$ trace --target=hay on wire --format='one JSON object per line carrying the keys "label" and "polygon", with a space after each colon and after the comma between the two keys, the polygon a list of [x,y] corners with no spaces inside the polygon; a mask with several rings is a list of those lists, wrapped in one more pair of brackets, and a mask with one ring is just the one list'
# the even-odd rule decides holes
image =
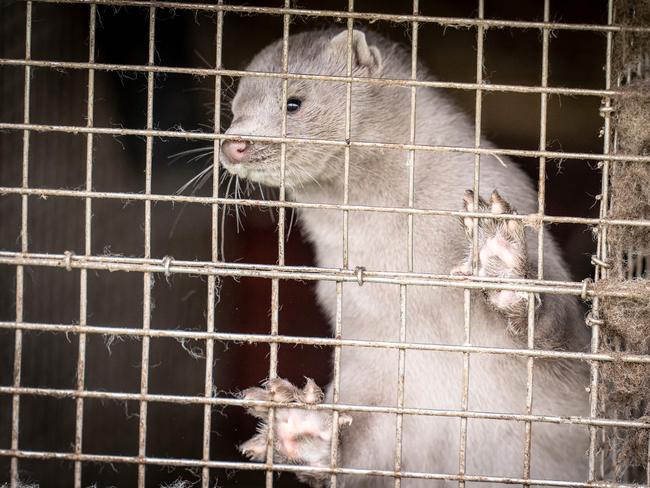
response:
{"label": "hay on wire", "polygon": [[[610,226],[607,243],[609,256],[616,258],[607,278],[596,284],[596,291],[627,291],[632,297],[601,297],[599,310],[604,323],[601,329],[601,345],[603,351],[612,353],[616,360],[601,365],[599,391],[599,398],[606,417],[650,421],[650,364],[626,363],[618,359],[625,354],[650,355],[650,270],[644,269],[636,261],[636,276],[630,279],[629,271],[634,269],[635,257],[650,256],[650,227]],[[650,32],[618,31],[614,37],[612,67],[614,75],[625,84],[620,89],[623,93],[613,101],[614,111],[612,121],[619,153],[633,155],[650,155],[650,82],[639,70],[650,70],[644,63],[650,55]],[[622,161],[610,165],[610,198],[609,219],[650,220],[650,163]],[[638,467],[645,468],[648,461],[649,429],[614,429],[608,433],[608,445],[604,446],[613,451],[614,469],[617,478],[627,473],[634,478],[645,479],[643,474],[629,469]],[[615,0],[615,22],[624,26],[650,26],[650,0]]]}
{"label": "hay on wire", "polygon": [[[641,60],[643,55],[650,52],[650,36],[647,32],[619,31],[614,37],[612,65],[613,72],[617,74],[623,74],[627,69],[636,64]],[[650,25],[650,0],[615,0],[615,22],[619,25],[634,27],[644,27]]]}
{"label": "hay on wire", "polygon": [[[650,155],[650,80],[639,80],[624,88],[624,94],[615,101],[616,110],[614,120],[618,133],[619,150],[625,154],[642,155]],[[613,219],[650,219],[650,164],[646,162],[620,162],[613,166],[611,176],[611,205],[609,216]],[[650,231],[647,227],[613,226],[610,230],[609,242],[612,250],[625,252],[630,249],[641,255],[650,254]],[[625,264],[619,261],[615,265],[620,268]],[[618,269],[619,274],[624,270]]]}
{"label": "hay on wire", "polygon": [[[647,462],[647,454],[650,437],[650,433],[649,429],[618,429],[615,434],[619,448],[616,454],[617,466],[617,474],[621,474],[626,470],[632,467],[645,466]],[[646,408],[646,414],[637,420],[650,423],[650,408]]]}
{"label": "hay on wire", "polygon": [[[650,354],[650,281],[646,279],[624,280],[626,281],[608,279],[599,281],[596,285],[597,290],[602,291],[614,289],[632,292],[635,298],[602,297],[600,310],[604,323],[601,332],[603,337],[602,349],[614,355],[615,361],[601,364],[599,390],[599,400],[607,409],[608,416],[618,418],[639,420],[646,422],[650,421],[650,363],[626,363],[620,359],[626,354]],[[613,450],[616,476],[620,476],[631,467],[645,467],[648,457],[648,429],[626,429],[616,429],[609,433],[609,447]]]}
{"label": "hay on wire", "polygon": [[623,280],[608,279],[599,281],[595,286],[596,291],[600,293],[611,291],[627,292],[631,297],[601,297],[601,315],[605,322],[604,326],[607,331],[614,334],[624,340],[626,351],[637,354],[647,354],[650,350],[650,281],[642,278]]}

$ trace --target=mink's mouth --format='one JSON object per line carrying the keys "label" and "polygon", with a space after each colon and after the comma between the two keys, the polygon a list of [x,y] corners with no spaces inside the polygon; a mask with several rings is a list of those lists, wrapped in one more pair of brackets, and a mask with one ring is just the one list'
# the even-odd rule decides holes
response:
{"label": "mink's mouth", "polygon": [[263,184],[267,186],[279,186],[279,171],[272,167],[260,167],[258,164],[246,162],[233,164],[225,158],[221,158],[221,165],[231,174],[250,181]]}
{"label": "mink's mouth", "polygon": [[[220,164],[230,174],[249,181],[272,187],[281,187],[281,169],[279,152],[258,149],[245,160],[240,162],[233,162],[224,154],[220,154]],[[320,176],[304,167],[303,161],[293,160],[293,151],[286,154],[284,182],[288,189],[302,188],[311,185],[320,185]]]}

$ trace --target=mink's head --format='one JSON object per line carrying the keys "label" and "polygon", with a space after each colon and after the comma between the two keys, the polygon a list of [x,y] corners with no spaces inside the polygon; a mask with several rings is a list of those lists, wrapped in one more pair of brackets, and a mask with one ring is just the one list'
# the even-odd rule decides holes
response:
{"label": "mink's head", "polygon": [[[283,79],[279,77],[247,76],[242,78],[232,104],[233,121],[225,134],[241,136],[244,140],[223,142],[220,158],[222,164],[230,173],[270,186],[280,186],[281,156],[281,144],[270,141],[250,141],[245,138],[258,136],[282,137],[283,114],[286,109],[286,134],[287,138],[345,141],[347,83],[341,80],[313,79],[288,79],[286,87],[286,96],[283,95]],[[374,78],[386,77],[386,60],[403,59],[397,46],[376,35],[356,30],[349,36],[348,31],[330,30],[295,34],[288,38],[288,72],[307,75],[347,76],[348,44],[351,48],[351,76]],[[344,144],[314,144],[291,141],[285,144],[285,181],[288,188],[302,187],[313,184],[320,185],[343,174]],[[387,99],[395,95],[395,87],[386,88],[377,84],[354,81],[351,91],[351,124],[353,140],[378,139],[383,136],[380,129],[395,124],[386,118],[387,106],[395,104]],[[247,71],[274,73],[283,73],[283,44],[281,39],[259,52],[248,66]]]}

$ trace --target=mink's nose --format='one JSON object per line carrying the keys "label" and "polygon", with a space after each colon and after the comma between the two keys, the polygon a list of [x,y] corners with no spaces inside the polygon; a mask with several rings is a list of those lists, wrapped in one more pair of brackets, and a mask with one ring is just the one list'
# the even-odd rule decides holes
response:
{"label": "mink's nose", "polygon": [[244,141],[225,141],[222,145],[222,150],[225,155],[231,163],[235,164],[244,162],[247,157],[249,152],[248,150],[249,144]]}

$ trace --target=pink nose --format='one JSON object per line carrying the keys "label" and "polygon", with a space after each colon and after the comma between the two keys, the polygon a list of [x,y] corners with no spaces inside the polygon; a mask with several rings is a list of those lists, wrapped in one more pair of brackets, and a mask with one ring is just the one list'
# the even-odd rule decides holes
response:
{"label": "pink nose", "polygon": [[222,145],[222,150],[223,152],[231,163],[241,163],[247,158],[248,154],[248,148],[249,144],[244,141],[225,141]]}

